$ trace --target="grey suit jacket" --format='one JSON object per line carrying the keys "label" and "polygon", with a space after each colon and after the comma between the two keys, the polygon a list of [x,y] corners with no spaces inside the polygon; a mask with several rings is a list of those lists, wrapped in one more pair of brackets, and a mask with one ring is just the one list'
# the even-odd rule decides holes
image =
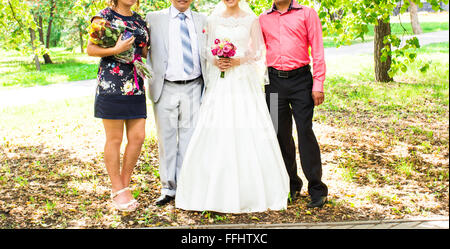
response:
{"label": "grey suit jacket", "polygon": [[[148,82],[149,96],[154,103],[157,103],[161,95],[163,87],[165,74],[168,66],[168,43],[169,9],[165,9],[159,11],[149,12],[146,17],[146,21],[150,31],[150,48],[147,57],[147,64],[152,68],[153,72],[152,78]],[[192,11],[193,20],[198,40],[198,50],[200,54],[200,62],[203,75],[206,75],[206,59],[203,53],[206,42],[206,34],[203,32],[206,25],[206,16],[196,12]]]}

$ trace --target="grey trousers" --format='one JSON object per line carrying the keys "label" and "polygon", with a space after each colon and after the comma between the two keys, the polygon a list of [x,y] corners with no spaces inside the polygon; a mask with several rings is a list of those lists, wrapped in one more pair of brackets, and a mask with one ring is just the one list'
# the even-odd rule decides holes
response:
{"label": "grey trousers", "polygon": [[162,187],[161,195],[176,196],[177,179],[179,175],[185,153],[196,124],[202,95],[203,81],[201,77],[197,80],[187,84],[177,84],[166,81],[165,80],[161,96],[158,102],[153,105],[157,131],[159,150],[159,170]]}

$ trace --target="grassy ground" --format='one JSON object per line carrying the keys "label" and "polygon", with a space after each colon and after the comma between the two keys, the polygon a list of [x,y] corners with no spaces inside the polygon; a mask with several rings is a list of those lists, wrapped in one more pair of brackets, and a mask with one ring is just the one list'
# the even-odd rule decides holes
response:
{"label": "grassy ground", "polygon": [[[371,55],[342,57],[337,61],[327,61],[328,77],[326,83],[326,102],[315,111],[314,127],[322,151],[323,169],[323,179],[329,188],[329,203],[321,209],[310,210],[305,207],[310,198],[303,198],[289,205],[287,210],[238,215],[207,212],[189,212],[176,209],[173,205],[160,208],[153,205],[160,192],[158,157],[152,108],[148,105],[149,115],[146,128],[147,138],[132,180],[133,193],[142,205],[135,213],[121,213],[111,209],[109,198],[110,183],[102,160],[104,140],[103,128],[100,120],[93,118],[93,97],[71,99],[54,103],[47,102],[21,107],[7,107],[0,114],[0,228],[119,228],[241,223],[280,223],[394,219],[440,215],[449,216],[449,72],[449,43],[424,46],[418,59],[434,61],[429,71],[425,74],[417,72],[420,67],[416,62],[407,72],[396,77],[396,83],[377,83],[373,81],[372,59]],[[299,175],[305,180],[300,168]]]}
{"label": "grassy ground", "polygon": [[90,57],[85,54],[68,51],[61,48],[53,48],[50,50],[51,58],[54,64],[44,64],[42,57],[40,58],[41,62],[41,71],[37,72],[33,62],[33,58],[29,56],[18,56],[17,53],[12,52],[0,51],[0,88],[7,88],[12,86],[17,87],[25,87],[39,85],[45,85],[64,82],[90,79],[94,79],[96,76],[98,68],[98,58]]}

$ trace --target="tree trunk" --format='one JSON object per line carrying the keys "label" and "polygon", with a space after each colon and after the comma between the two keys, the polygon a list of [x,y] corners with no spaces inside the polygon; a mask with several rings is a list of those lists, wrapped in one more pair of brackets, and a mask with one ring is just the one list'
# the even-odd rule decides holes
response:
{"label": "tree trunk", "polygon": [[53,64],[52,60],[51,59],[49,54],[47,53],[43,55],[44,60],[45,64]]}
{"label": "tree trunk", "polygon": [[[43,25],[43,21],[41,16],[39,16],[38,19],[38,28],[39,38],[42,44],[45,44],[44,39]],[[51,59],[49,53],[43,55],[43,56],[45,64],[51,64],[53,63]]]}
{"label": "tree trunk", "polygon": [[375,34],[374,41],[375,76],[375,80],[379,82],[389,82],[394,80],[389,76],[388,72],[391,67],[391,56],[388,56],[386,60],[383,63],[382,58],[382,54],[381,50],[386,46],[390,46],[388,47],[391,48],[391,44],[383,44],[384,37],[391,34],[390,21],[384,22],[382,19],[378,19],[378,25],[375,26],[374,32]]}
{"label": "tree trunk", "polygon": [[[50,38],[52,25],[54,13],[55,5],[54,0],[51,1],[50,15],[48,23],[46,38],[45,45],[46,48],[49,49],[50,43]],[[53,64],[49,54],[44,54],[43,57],[46,65],[47,64]],[[44,44],[43,40],[42,38],[42,43]]]}
{"label": "tree trunk", "polygon": [[84,47],[83,34],[81,25],[78,26],[79,30],[79,34],[80,48],[81,53],[84,53]]}
{"label": "tree trunk", "polygon": [[45,44],[44,39],[43,24],[43,20],[41,16],[39,16],[38,19],[38,28],[39,38],[42,44]]}
{"label": "tree trunk", "polygon": [[[33,52],[34,54],[36,50],[36,48],[34,44],[35,39],[36,41],[35,30],[31,28],[29,28],[30,36],[31,40],[31,44]],[[38,55],[35,54],[34,57],[36,67],[37,71],[41,71],[39,59]]]}
{"label": "tree trunk", "polygon": [[423,33],[419,22],[418,13],[418,7],[414,2],[410,0],[410,15],[411,23],[414,34],[421,34]]}
{"label": "tree trunk", "polygon": [[56,6],[54,0],[52,0],[50,4],[51,4],[50,11],[49,19],[48,24],[47,31],[46,44],[46,48],[48,49],[50,44],[50,40],[52,25],[53,21],[54,11]]}

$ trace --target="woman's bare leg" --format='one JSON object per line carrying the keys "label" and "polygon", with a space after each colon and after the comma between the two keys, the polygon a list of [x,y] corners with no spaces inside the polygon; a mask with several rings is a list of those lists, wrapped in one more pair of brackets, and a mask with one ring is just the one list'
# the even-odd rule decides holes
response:
{"label": "woman's bare leg", "polygon": [[[104,149],[104,160],[107,171],[111,181],[112,187],[112,192],[116,192],[126,187],[123,183],[121,175],[120,158],[120,147],[122,142],[124,126],[124,120],[113,120],[103,119],[106,137],[106,141]],[[126,203],[133,199],[130,191],[126,191],[113,198],[118,203]]]}
{"label": "woman's bare leg", "polygon": [[129,186],[131,180],[131,176],[134,168],[136,164],[142,149],[142,145],[145,139],[145,121],[147,120],[143,119],[138,119],[126,120],[125,123],[126,127],[126,131],[128,143],[126,147],[123,159],[123,167],[121,176],[123,185],[125,186]]}

